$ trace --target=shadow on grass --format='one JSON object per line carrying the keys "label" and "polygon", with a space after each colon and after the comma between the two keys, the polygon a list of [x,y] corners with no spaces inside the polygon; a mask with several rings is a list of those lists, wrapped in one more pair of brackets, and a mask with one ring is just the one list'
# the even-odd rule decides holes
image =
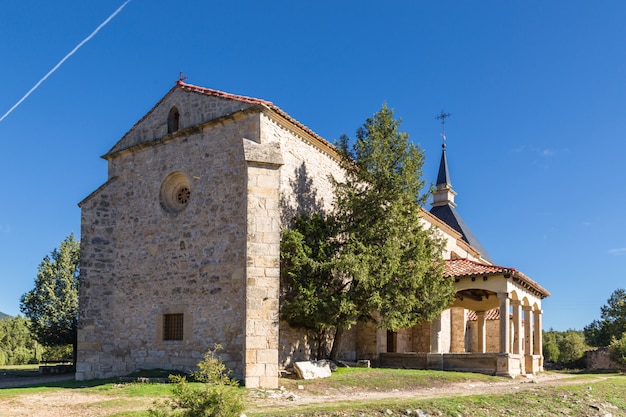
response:
{"label": "shadow on grass", "polygon": [[39,373],[38,368],[0,367],[0,389],[44,388],[60,388],[71,389],[90,388],[112,384],[140,382],[149,383],[162,383],[167,380],[168,376],[173,373],[182,374],[175,371],[172,371],[159,369],[140,371],[130,374],[124,377],[118,377],[80,381],[75,381],[73,373],[49,374],[43,374]]}

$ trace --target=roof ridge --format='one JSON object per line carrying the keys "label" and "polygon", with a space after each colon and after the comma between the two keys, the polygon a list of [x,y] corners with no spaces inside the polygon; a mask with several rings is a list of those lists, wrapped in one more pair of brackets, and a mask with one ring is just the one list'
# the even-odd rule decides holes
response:
{"label": "roof ridge", "polygon": [[185,89],[191,91],[214,96],[241,101],[253,104],[263,104],[273,108],[277,107],[271,102],[263,99],[246,96],[233,94],[218,90],[198,86],[191,84],[186,83],[179,79],[176,84],[176,85]]}
{"label": "roof ridge", "polygon": [[457,258],[453,259],[449,259],[445,261],[447,262],[456,261],[464,261],[472,263],[476,265],[484,266],[493,268],[497,268],[506,270],[520,272],[513,267],[508,267],[500,265],[484,263],[466,258]]}

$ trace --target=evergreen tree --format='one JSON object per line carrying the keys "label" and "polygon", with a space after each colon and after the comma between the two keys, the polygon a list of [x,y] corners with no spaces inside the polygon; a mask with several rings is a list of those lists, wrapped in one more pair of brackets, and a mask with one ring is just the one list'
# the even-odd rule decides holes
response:
{"label": "evergreen tree", "polygon": [[326,352],[325,341],[330,330],[347,325],[341,319],[350,315],[344,310],[350,306],[345,296],[345,283],[341,276],[337,274],[335,262],[340,245],[337,239],[337,226],[334,218],[323,213],[301,214],[292,219],[292,228],[284,231],[281,243],[281,282],[282,296],[281,318],[285,320],[293,327],[305,329],[313,333],[317,347],[316,359],[321,359]]}
{"label": "evergreen tree", "polygon": [[77,332],[78,298],[79,257],[79,243],[72,234],[60,243],[60,249],[55,249],[39,264],[34,288],[21,297],[21,310],[30,321],[30,327],[33,334],[40,344],[50,346],[57,346],[70,344],[74,345],[74,362],[76,358]]}
{"label": "evergreen tree", "polygon": [[[336,359],[342,334],[359,320],[372,319],[371,314],[377,312],[382,326],[392,330],[412,326],[423,320],[431,320],[451,303],[454,294],[452,280],[443,279],[442,244],[432,229],[425,227],[420,213],[429,193],[421,193],[425,183],[422,179],[423,152],[409,141],[407,134],[399,131],[400,121],[394,119],[393,111],[385,106],[357,130],[357,137],[352,147],[346,135],[341,138],[338,146],[346,176],[345,182],[334,182],[336,200],[332,220],[332,230],[327,230],[313,217],[300,218],[303,223],[294,228],[301,234],[284,233],[284,240],[291,242],[283,247],[283,260],[288,259],[290,263],[283,263],[283,276],[287,275],[290,279],[283,311],[289,306],[295,309],[288,314],[292,317],[304,316],[311,311],[321,311],[323,315],[313,315],[312,322],[298,327],[325,329],[333,328],[335,332],[330,358]],[[315,250],[317,238],[327,245],[323,251]],[[288,304],[294,299],[293,294],[299,294],[299,301]]]}
{"label": "evergreen tree", "polygon": [[601,319],[594,321],[584,328],[585,341],[591,346],[602,347],[608,346],[613,339],[620,339],[622,334],[626,332],[626,290],[622,289],[617,289],[611,295],[604,306],[601,307]]}

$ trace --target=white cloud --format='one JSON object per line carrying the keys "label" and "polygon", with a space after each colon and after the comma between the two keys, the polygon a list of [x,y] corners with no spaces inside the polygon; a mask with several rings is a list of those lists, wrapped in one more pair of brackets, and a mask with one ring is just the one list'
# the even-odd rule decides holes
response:
{"label": "white cloud", "polygon": [[621,247],[623,248],[614,248],[609,250],[608,253],[612,255],[619,255],[626,254],[626,247]]}

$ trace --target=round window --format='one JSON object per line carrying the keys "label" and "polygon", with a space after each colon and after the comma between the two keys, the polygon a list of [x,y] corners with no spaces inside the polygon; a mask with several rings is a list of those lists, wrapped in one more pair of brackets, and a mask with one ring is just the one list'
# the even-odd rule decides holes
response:
{"label": "round window", "polygon": [[177,213],[184,209],[188,204],[191,194],[191,190],[189,177],[184,172],[175,172],[168,175],[162,183],[160,191],[160,203],[164,210],[171,213]]}

